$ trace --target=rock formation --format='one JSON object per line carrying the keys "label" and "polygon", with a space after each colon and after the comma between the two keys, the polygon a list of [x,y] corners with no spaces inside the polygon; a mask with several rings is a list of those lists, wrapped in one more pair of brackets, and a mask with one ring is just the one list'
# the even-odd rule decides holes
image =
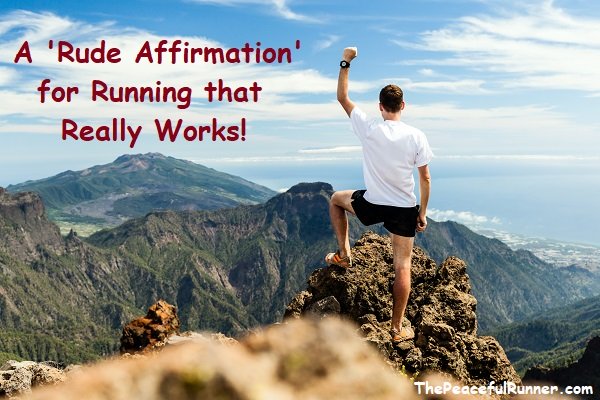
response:
{"label": "rock formation", "polygon": [[123,328],[123,332],[120,341],[121,344],[120,349],[121,354],[128,353],[148,352],[160,347],[164,346],[168,338],[179,331],[180,323],[175,306],[168,304],[165,300],[160,300],[150,307],[145,317],[140,317],[132,321]]}
{"label": "rock formation", "polygon": [[298,294],[287,307],[286,318],[294,318],[306,314],[340,314],[359,324],[366,340],[376,346],[394,368],[412,373],[420,373],[424,371],[438,371],[449,374],[469,385],[486,385],[492,380],[496,382],[509,381],[519,384],[520,380],[499,344],[493,337],[477,336],[476,300],[471,294],[471,289],[465,263],[451,256],[438,266],[418,248],[414,249],[412,260],[412,290],[406,314],[416,333],[415,339],[393,347],[389,333],[392,303],[391,292],[394,277],[392,252],[390,240],[372,233],[365,233],[352,250],[354,267],[347,271],[335,266],[315,271],[308,280],[308,289]]}
{"label": "rock formation", "polygon": [[9,361],[0,367],[0,396],[12,397],[31,392],[33,387],[55,384],[65,380],[65,372],[59,366],[52,363],[38,363],[30,361],[25,361],[21,362],[15,361]]}
{"label": "rock formation", "polygon": [[23,261],[31,261],[44,254],[49,250],[56,253],[62,253],[63,242],[59,228],[46,218],[44,205],[38,194],[30,192],[11,194],[0,188],[0,250]]}

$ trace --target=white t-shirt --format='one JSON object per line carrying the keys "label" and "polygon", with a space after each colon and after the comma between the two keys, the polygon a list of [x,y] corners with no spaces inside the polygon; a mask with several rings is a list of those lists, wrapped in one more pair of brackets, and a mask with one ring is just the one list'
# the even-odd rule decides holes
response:
{"label": "white t-shirt", "polygon": [[362,143],[363,155],[363,171],[366,188],[365,199],[374,204],[402,207],[414,207],[416,203],[416,197],[414,193],[415,182],[413,176],[413,168],[427,165],[431,160],[433,155],[425,135],[422,131],[401,121],[381,120],[370,120],[364,112],[357,107],[353,107],[350,117],[353,129]]}

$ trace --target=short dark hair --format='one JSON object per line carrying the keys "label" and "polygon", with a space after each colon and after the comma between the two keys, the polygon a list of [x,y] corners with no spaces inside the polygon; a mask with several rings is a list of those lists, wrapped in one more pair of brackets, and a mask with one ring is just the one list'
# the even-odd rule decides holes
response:
{"label": "short dark hair", "polygon": [[382,88],[379,95],[379,100],[385,110],[388,112],[396,113],[396,112],[400,111],[403,100],[403,93],[400,87],[396,85],[390,84]]}

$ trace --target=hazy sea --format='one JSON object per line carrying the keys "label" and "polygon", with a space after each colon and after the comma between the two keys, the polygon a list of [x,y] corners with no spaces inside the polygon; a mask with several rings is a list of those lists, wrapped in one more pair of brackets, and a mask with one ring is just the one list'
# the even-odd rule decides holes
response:
{"label": "hazy sea", "polygon": [[[432,175],[431,217],[438,220],[451,219],[464,223],[474,229],[490,229],[511,233],[577,243],[600,245],[600,213],[598,209],[600,202],[600,161],[595,159],[556,158],[556,159],[539,158],[525,159],[516,157],[446,158],[434,159],[430,167]],[[332,184],[335,190],[363,188],[362,162],[358,159],[339,161],[307,161],[223,163],[211,163],[206,165],[236,175],[276,190],[284,190],[300,182],[324,181]]]}

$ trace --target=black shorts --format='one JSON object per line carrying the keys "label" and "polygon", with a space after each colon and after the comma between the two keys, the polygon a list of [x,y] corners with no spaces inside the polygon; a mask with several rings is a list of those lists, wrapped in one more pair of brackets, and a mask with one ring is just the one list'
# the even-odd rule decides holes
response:
{"label": "black shorts", "polygon": [[365,190],[357,190],[351,195],[352,201],[351,203],[356,215],[362,224],[367,225],[371,225],[382,222],[385,229],[394,234],[406,237],[413,237],[415,236],[419,206],[411,207],[398,207],[394,206],[373,204],[367,201],[364,197]]}

